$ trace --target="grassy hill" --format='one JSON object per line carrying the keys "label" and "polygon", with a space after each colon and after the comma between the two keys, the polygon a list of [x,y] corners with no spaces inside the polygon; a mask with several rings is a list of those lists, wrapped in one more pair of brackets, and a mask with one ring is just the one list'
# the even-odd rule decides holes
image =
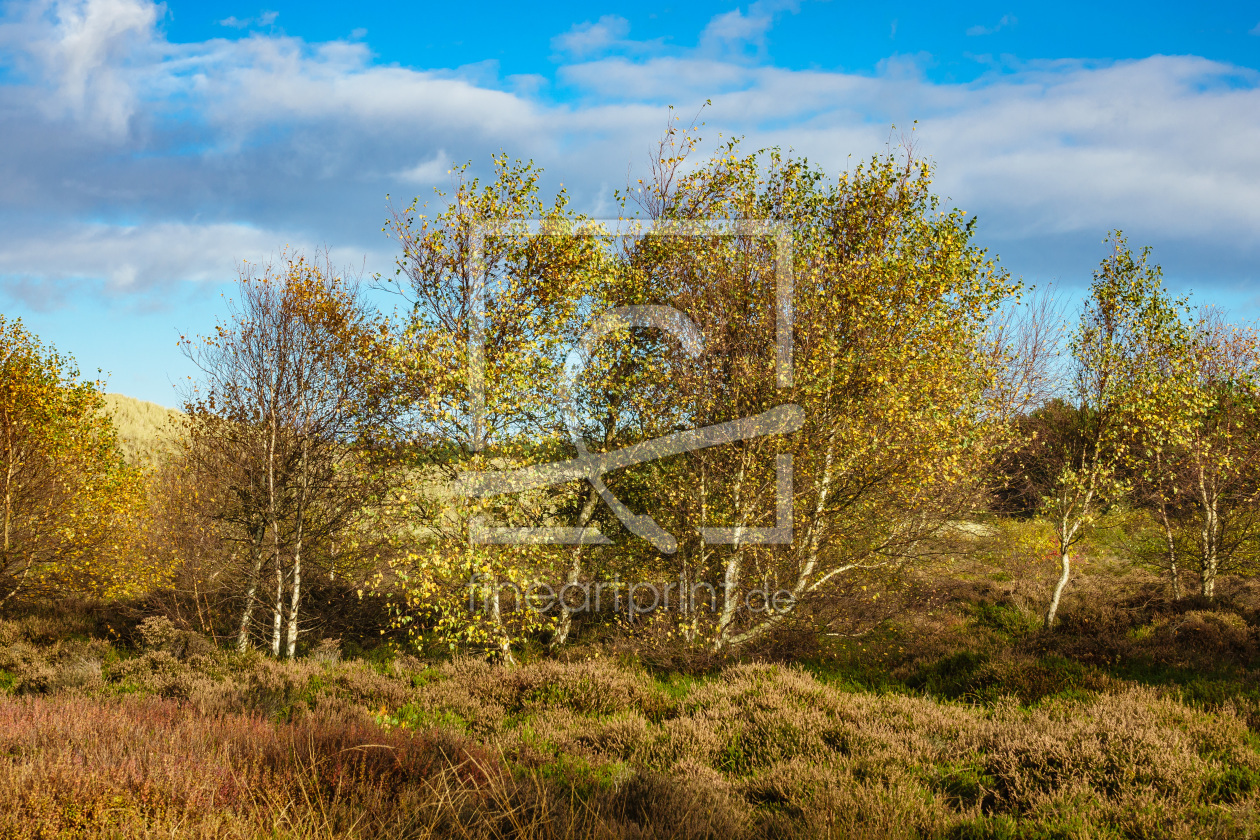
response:
{"label": "grassy hill", "polygon": [[104,399],[107,409],[112,416],[119,435],[120,444],[128,460],[135,464],[147,463],[164,453],[174,433],[175,425],[183,415],[179,412],[153,403],[118,394],[105,394]]}

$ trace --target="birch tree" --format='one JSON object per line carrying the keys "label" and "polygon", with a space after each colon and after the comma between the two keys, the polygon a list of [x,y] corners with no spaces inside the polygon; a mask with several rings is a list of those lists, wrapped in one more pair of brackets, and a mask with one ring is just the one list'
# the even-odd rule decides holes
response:
{"label": "birch tree", "polygon": [[[734,435],[727,443],[680,452],[610,473],[601,481],[624,509],[613,518],[586,482],[460,511],[522,522],[545,519],[580,527],[594,520],[617,547],[550,550],[425,549],[424,562],[408,571],[407,591],[430,598],[435,579],[454,580],[459,561],[471,575],[480,562],[502,579],[514,564],[570,581],[630,574],[643,581],[662,574],[710,587],[716,609],[704,619],[687,604],[684,637],[723,649],[749,644],[800,614],[799,605],[832,591],[848,574],[914,561],[947,521],[976,506],[981,465],[998,438],[994,393],[1000,370],[989,325],[1018,287],[972,240],[972,223],[960,212],[942,212],[931,192],[931,168],[907,155],[876,158],[831,179],[805,162],[773,151],[749,155],[732,145],[684,174],[682,152],[663,154],[643,204],[657,230],[612,241],[606,236],[529,236],[510,226],[494,247],[473,248],[477,219],[533,212],[549,224],[579,226],[564,210],[564,197],[546,206],[536,198],[532,170],[500,163],[494,183],[461,183],[447,211],[430,221],[411,208],[394,226],[404,243],[399,277],[416,313],[394,356],[412,390],[401,415],[418,424],[437,475],[517,466],[574,457],[554,388],[565,354],[592,321],[628,306],[666,307],[696,330],[696,347],[641,324],[589,359],[579,382],[582,442],[596,453],[710,428],[743,428],[751,418],[776,418],[769,434]],[[469,335],[484,328],[485,426],[478,429],[467,371]],[[467,543],[466,517],[433,517],[432,529]],[[773,606],[749,611],[749,593],[769,583],[783,595]],[[510,657],[510,634],[491,625],[501,656]],[[489,290],[484,315],[472,304],[477,283]],[[551,629],[563,641],[570,616],[566,611]],[[438,613],[460,621],[450,596]],[[717,228],[670,234],[714,221]],[[790,359],[777,350],[785,329]],[[786,302],[777,286],[788,277]]]}
{"label": "birch tree", "polygon": [[282,267],[244,268],[238,284],[239,302],[229,301],[229,315],[209,338],[185,341],[185,350],[204,374],[185,406],[191,419],[188,445],[198,466],[215,477],[220,488],[216,517],[233,528],[244,553],[243,594],[236,646],[247,647],[258,603],[270,606],[269,646],[274,656],[295,656],[300,629],[303,583],[311,548],[343,534],[365,515],[365,506],[387,486],[387,478],[373,462],[375,393],[369,369],[382,326],[359,299],[357,285],[334,272],[329,266],[294,255]]}
{"label": "birch tree", "polygon": [[1170,299],[1164,289],[1159,268],[1149,262],[1149,248],[1134,255],[1118,230],[1108,240],[1112,250],[1096,270],[1071,343],[1070,402],[1045,416],[1050,425],[1043,427],[1045,456],[1053,467],[1047,472],[1042,511],[1054,530],[1060,572],[1045,614],[1045,627],[1052,628],[1065,590],[1071,578],[1072,549],[1090,532],[1109,505],[1121,500],[1130,489],[1126,474],[1135,460],[1134,445],[1145,437],[1158,448],[1171,427],[1160,420],[1163,404],[1153,383],[1161,373],[1159,348],[1174,348],[1181,306]]}
{"label": "birch tree", "polygon": [[1195,324],[1192,348],[1193,377],[1187,400],[1189,410],[1180,447],[1170,453],[1174,480],[1180,479],[1180,493],[1194,502],[1183,508],[1194,520],[1191,555],[1201,579],[1201,591],[1208,599],[1216,596],[1216,582],[1221,572],[1238,570],[1255,561],[1260,530],[1260,413],[1260,396],[1257,392],[1257,375],[1260,371],[1260,339],[1253,328],[1228,323],[1218,309],[1204,308]]}
{"label": "birch tree", "polygon": [[[444,211],[429,218],[417,201],[394,214],[387,228],[402,245],[396,275],[379,282],[405,299],[410,314],[398,324],[388,365],[393,374],[394,435],[413,477],[410,508],[428,532],[447,541],[444,548],[403,553],[395,568],[416,607],[430,603],[428,619],[452,632],[461,644],[488,646],[509,660],[516,633],[508,624],[497,596],[500,584],[520,589],[541,578],[574,580],[583,575],[584,544],[563,548],[488,543],[474,539],[473,527],[562,527],[581,531],[592,526],[596,499],[585,483],[574,482],[545,492],[474,501],[437,488],[454,487],[462,474],[488,468],[505,469],[570,457],[572,446],[559,391],[566,351],[580,337],[596,282],[608,278],[606,240],[569,209],[563,191],[549,205],[540,198],[537,167],[501,156],[493,160],[493,177],[484,183],[460,167],[456,187]],[[546,625],[562,644],[572,623],[569,611],[560,610],[559,624],[518,615],[532,631]],[[489,615],[467,615],[467,586],[481,586],[492,603]],[[469,371],[476,371],[478,386],[474,389]]]}
{"label": "birch tree", "polygon": [[[875,158],[832,180],[805,162],[773,151],[748,156],[733,145],[673,183],[667,200],[655,201],[667,221],[731,220],[731,234],[647,239],[636,256],[656,280],[651,292],[686,313],[703,335],[704,351],[675,383],[673,397],[691,426],[709,426],[779,410],[799,412],[799,428],[694,452],[665,467],[652,489],[672,500],[671,532],[684,534],[675,562],[720,585],[711,643],[720,650],[750,643],[797,615],[799,605],[828,592],[848,574],[910,562],[945,522],[976,502],[974,475],[988,443],[986,411],[996,370],[986,344],[987,323],[1017,285],[971,242],[971,225],[961,213],[940,213],[930,189],[931,168],[907,155]],[[786,377],[778,365],[780,324],[790,323],[791,367]],[[747,604],[752,590],[767,587],[782,594],[777,604]],[[739,220],[769,222],[760,235],[739,235]],[[791,313],[787,313],[775,285],[791,278]],[[791,538],[765,538],[781,522],[792,522]]]}

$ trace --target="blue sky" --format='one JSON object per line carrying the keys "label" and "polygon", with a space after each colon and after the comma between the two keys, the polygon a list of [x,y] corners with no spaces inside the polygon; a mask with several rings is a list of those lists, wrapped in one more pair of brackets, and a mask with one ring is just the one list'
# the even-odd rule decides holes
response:
{"label": "blue sky", "polygon": [[206,332],[221,309],[220,296],[240,259],[261,260],[285,247],[329,247],[335,262],[390,271],[395,250],[381,232],[387,193],[404,202],[446,182],[450,162],[471,160],[478,170],[499,150],[546,166],[550,188],[563,181],[582,211],[612,213],[611,197],[663,129],[670,104],[689,116],[708,98],[703,136],[744,136],[748,146],[788,146],[834,172],[886,147],[894,122],[899,132],[917,120],[915,146],[935,161],[941,195],[977,216],[979,236],[1015,275],[1072,289],[1087,282],[1109,228],[1123,228],[1134,244],[1151,244],[1173,287],[1229,306],[1237,317],[1260,317],[1260,4],[902,4],[894,8],[834,2],[725,4],[268,3],[65,0],[0,5],[0,313],[18,317],[89,370],[109,371],[109,389],[174,406],[174,383],[191,373],[175,347],[179,333]]}

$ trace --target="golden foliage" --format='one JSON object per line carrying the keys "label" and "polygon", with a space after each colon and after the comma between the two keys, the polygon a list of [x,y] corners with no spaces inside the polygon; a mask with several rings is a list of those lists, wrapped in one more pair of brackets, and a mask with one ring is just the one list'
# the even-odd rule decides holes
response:
{"label": "golden foliage", "polygon": [[3,361],[0,401],[0,604],[21,592],[25,597],[68,591],[114,596],[145,590],[161,576],[134,551],[133,540],[141,525],[145,489],[140,471],[126,463],[118,444],[117,434],[106,412],[98,383],[80,379],[72,360],[45,346],[18,321],[8,321],[0,315],[0,357]]}

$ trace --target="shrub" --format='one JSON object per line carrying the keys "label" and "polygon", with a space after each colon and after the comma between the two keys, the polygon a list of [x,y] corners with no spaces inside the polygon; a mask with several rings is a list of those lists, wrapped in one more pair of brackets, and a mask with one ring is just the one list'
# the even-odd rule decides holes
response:
{"label": "shrub", "polygon": [[194,833],[219,836],[360,837],[372,836],[549,837],[867,837],[1244,836],[1260,827],[1260,739],[1247,728],[1257,709],[1226,684],[1198,709],[1163,688],[1136,688],[1063,656],[1005,652],[946,656],[916,671],[926,692],[955,692],[964,702],[900,693],[852,691],[825,684],[799,667],[760,663],[730,665],[709,678],[665,681],[612,661],[538,662],[511,669],[465,658],[432,665],[404,655],[376,665],[357,661],[275,661],[258,653],[214,652],[182,659],[163,648],[173,637],[161,621],[143,625],[156,646],[123,660],[97,640],[66,640],[40,647],[4,624],[0,661],[18,696],[0,698],[0,835],[48,834]]}

